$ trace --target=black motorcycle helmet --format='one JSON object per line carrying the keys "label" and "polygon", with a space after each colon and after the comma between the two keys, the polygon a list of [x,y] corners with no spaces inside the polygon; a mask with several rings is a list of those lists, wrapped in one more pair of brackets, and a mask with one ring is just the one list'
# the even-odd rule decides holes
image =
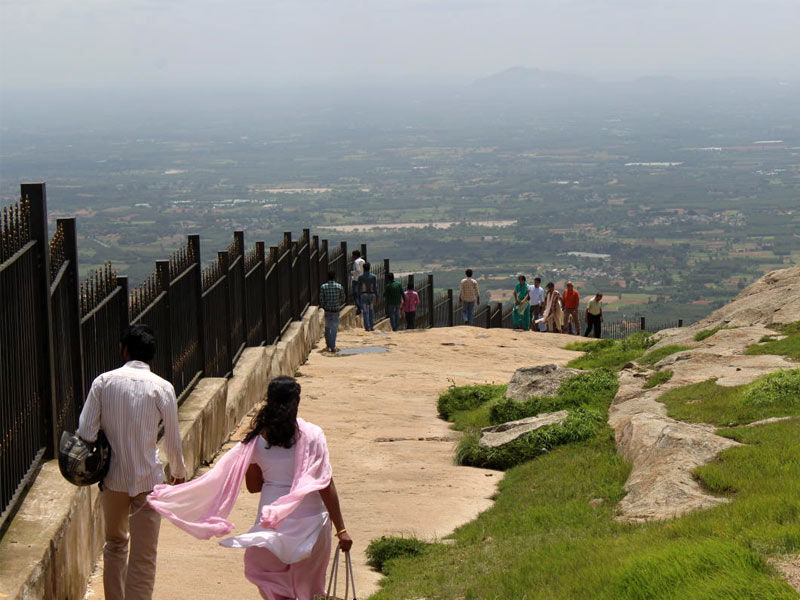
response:
{"label": "black motorcycle helmet", "polygon": [[103,480],[109,469],[111,454],[111,446],[101,429],[95,442],[88,444],[77,436],[66,431],[62,433],[60,440],[58,461],[60,470],[64,478],[74,485],[83,486],[94,484]]}

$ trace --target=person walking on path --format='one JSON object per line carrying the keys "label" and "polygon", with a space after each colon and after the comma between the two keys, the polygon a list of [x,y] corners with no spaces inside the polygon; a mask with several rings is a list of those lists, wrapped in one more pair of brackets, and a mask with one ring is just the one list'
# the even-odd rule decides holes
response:
{"label": "person walking on path", "polygon": [[530,326],[531,318],[528,287],[525,275],[520,273],[516,276],[518,281],[513,291],[515,306],[512,315],[514,329],[530,330]]}
{"label": "person walking on path", "polygon": [[161,516],[146,503],[147,495],[165,479],[157,447],[159,428],[163,422],[166,451],[174,483],[183,483],[186,474],[178,425],[177,404],[173,385],[152,372],[149,365],[156,353],[156,339],[151,329],[145,325],[135,325],[125,329],[120,342],[120,352],[125,363],[122,367],[99,375],[93,382],[80,415],[76,434],[86,442],[94,442],[101,428],[113,449],[108,474],[100,484],[105,527],[103,586],[106,600],[148,600],[152,598],[156,568],[157,547]]}
{"label": "person walking on path", "polygon": [[570,326],[572,326],[574,335],[580,335],[579,304],[580,302],[580,296],[578,292],[571,281],[568,281],[562,296],[564,309],[564,333],[570,333]]}
{"label": "person walking on path", "polygon": [[584,336],[589,338],[589,334],[592,329],[594,330],[594,337],[599,339],[601,336],[601,330],[603,318],[602,313],[602,302],[603,294],[598,292],[590,302],[589,302],[585,312],[585,322],[587,325]]}
{"label": "person walking on path", "polygon": [[547,291],[545,295],[545,309],[541,318],[537,319],[537,323],[544,322],[547,328],[548,332],[559,333],[562,331],[563,322],[562,299],[560,295],[555,289],[554,283],[549,282],[546,287]]}
{"label": "person walking on path", "polygon": [[480,296],[478,282],[472,278],[473,273],[472,269],[466,269],[465,273],[466,277],[460,281],[459,300],[462,305],[462,317],[465,325],[473,326],[474,320],[477,305],[480,305]]}
{"label": "person walking on path", "polygon": [[339,324],[340,312],[346,301],[346,295],[343,286],[335,281],[336,274],[335,271],[328,271],[328,281],[320,286],[320,306],[324,309],[325,327],[324,332],[326,344],[326,349],[332,352],[338,352],[336,345],[336,340]]}
{"label": "person walking on path", "polygon": [[[544,296],[545,292],[541,285],[541,278],[535,277],[533,285],[529,286],[529,301],[531,305],[531,319],[534,321],[539,319],[544,309]],[[534,327],[531,329],[535,330],[537,328]]]}
{"label": "person walking on path", "polygon": [[356,307],[356,314],[360,314],[362,310],[360,300],[360,293],[358,281],[360,276],[364,273],[364,269],[365,259],[361,257],[361,253],[360,250],[353,250],[351,257],[352,259],[350,275],[351,283],[351,293],[353,298],[353,302]]}
{"label": "person walking on path", "polygon": [[153,508],[186,532],[200,539],[228,535],[235,525],[227,520],[244,482],[249,493],[260,493],[259,507],[254,524],[248,532],[220,541],[221,546],[246,549],[244,556],[244,573],[247,580],[256,585],[262,597],[268,600],[310,600],[325,593],[326,568],[331,554],[332,525],[340,548],[347,553],[354,543],[346,530],[337,490],[333,480],[327,444],[322,429],[297,417],[301,387],[293,377],[280,376],[269,382],[266,401],[252,420],[250,431],[207,472],[193,481],[175,487],[157,486],[148,499]]}
{"label": "person walking on path", "polygon": [[384,294],[388,316],[391,324],[392,331],[397,331],[399,327],[399,322],[401,310],[405,297],[404,291],[400,282],[395,280],[394,274],[390,272],[387,275],[388,282],[385,287]]}
{"label": "person walking on path", "polygon": [[358,286],[363,318],[364,327],[366,331],[373,331],[375,318],[374,315],[374,303],[377,297],[377,277],[371,271],[371,263],[365,262],[363,266],[364,272],[358,279]]}
{"label": "person walking on path", "polygon": [[406,329],[413,330],[415,327],[415,313],[420,301],[419,295],[415,290],[413,281],[409,281],[402,305],[402,311],[404,312],[406,321]]}

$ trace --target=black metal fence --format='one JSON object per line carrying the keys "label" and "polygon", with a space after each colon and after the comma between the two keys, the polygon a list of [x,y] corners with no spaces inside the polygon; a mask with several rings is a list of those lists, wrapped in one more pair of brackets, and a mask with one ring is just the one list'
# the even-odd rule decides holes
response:
{"label": "black metal fence", "polygon": [[127,278],[118,276],[110,263],[79,282],[75,219],[58,219],[53,237],[48,240],[45,184],[23,184],[20,202],[3,209],[0,225],[0,455],[0,532],[45,458],[54,456],[57,438],[63,430],[74,430],[88,389],[96,375],[120,366],[119,335],[128,324],[147,323],[157,333],[158,349],[151,369],[172,383],[181,402],[202,376],[228,377],[245,346],[275,343],[293,320],[300,318],[305,309],[318,301],[319,284],[327,280],[327,271],[334,270],[340,283],[348,284],[347,243],[343,241],[330,252],[328,243],[305,230],[296,242],[288,231],[280,244],[267,250],[263,241],[246,250],[243,232],[235,232],[231,243],[210,265],[200,265],[200,236],[193,235],[166,260],[157,261],[153,272],[129,292]]}

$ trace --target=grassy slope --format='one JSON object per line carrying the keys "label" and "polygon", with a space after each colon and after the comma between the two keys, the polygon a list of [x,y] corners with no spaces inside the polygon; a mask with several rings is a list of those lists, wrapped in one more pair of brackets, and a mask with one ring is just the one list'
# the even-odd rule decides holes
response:
{"label": "grassy slope", "polygon": [[746,353],[750,355],[769,354],[780,355],[784,355],[793,360],[800,361],[800,322],[796,322],[779,328],[779,332],[786,336],[784,339],[777,340],[768,338],[771,336],[766,336],[764,343],[756,344],[749,346]]}
{"label": "grassy slope", "polygon": [[[713,491],[735,495],[735,502],[666,522],[637,525],[619,523],[613,520],[615,504],[622,496],[628,469],[617,452],[610,430],[591,440],[557,448],[548,454],[506,472],[495,506],[455,532],[455,546],[436,545],[422,558],[390,561],[385,587],[372,598],[379,600],[416,598],[441,599],[596,599],[605,600],[648,599],[765,599],[797,598],[797,594],[768,567],[763,554],[800,551],[800,430],[800,422],[794,420],[756,428],[730,430],[728,435],[750,445],[727,450],[718,461],[698,470],[698,474]],[[587,503],[595,497],[606,501],[595,509]]]}
{"label": "grassy slope", "polygon": [[[797,594],[765,562],[766,555],[800,551],[800,419],[751,428],[726,429],[720,432],[747,445],[725,451],[717,461],[696,470],[696,474],[712,492],[732,497],[733,502],[666,522],[639,525],[618,523],[612,518],[629,470],[616,450],[611,430],[607,427],[591,439],[557,447],[542,456],[507,471],[494,506],[454,533],[455,545],[433,545],[424,557],[389,561],[385,569],[389,576],[374,600],[418,598],[439,599],[596,599],[603,600],[686,599],[768,599],[797,598]],[[722,388],[711,381],[671,392],[666,399],[671,414],[689,420],[703,420],[720,424],[743,423],[771,416],[800,414],[800,395],[796,394],[800,370],[766,377],[749,386]],[[588,501],[598,497],[605,501],[593,509]]]}

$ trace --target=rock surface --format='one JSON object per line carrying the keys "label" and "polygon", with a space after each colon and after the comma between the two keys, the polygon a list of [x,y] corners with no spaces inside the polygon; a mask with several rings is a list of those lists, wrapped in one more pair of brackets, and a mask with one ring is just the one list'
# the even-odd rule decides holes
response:
{"label": "rock surface", "polygon": [[498,447],[511,442],[523,435],[549,425],[560,424],[564,422],[568,415],[568,411],[564,410],[551,413],[543,413],[535,416],[509,422],[499,425],[481,429],[481,437],[478,444],[483,447]]}
{"label": "rock surface", "polygon": [[[615,429],[618,448],[632,464],[632,470],[626,485],[627,495],[618,505],[620,521],[645,521],[670,518],[694,510],[719,504],[727,500],[707,493],[692,477],[692,469],[714,459],[718,452],[738,444],[715,434],[712,426],[679,422],[666,416],[666,408],[656,399],[669,390],[715,378],[718,385],[731,386],[747,384],[764,374],[780,369],[793,368],[798,365],[782,356],[766,355],[744,355],[747,345],[758,343],[764,335],[776,335],[770,326],[800,320],[800,266],[769,273],[745,290],[731,302],[691,327],[665,330],[657,334],[661,340],[652,349],[674,344],[690,346],[689,350],[669,355],[653,366],[657,369],[666,368],[674,372],[671,379],[651,392],[642,388],[643,378],[634,365],[620,372],[620,387],[609,412],[609,423]],[[698,331],[725,327],[700,342],[693,340]]]}
{"label": "rock surface", "polygon": [[515,371],[509,383],[505,396],[507,398],[522,401],[537,395],[554,395],[563,381],[572,376],[581,372],[581,370],[561,367],[554,364],[545,364],[547,365],[529,366],[520,368]]}

